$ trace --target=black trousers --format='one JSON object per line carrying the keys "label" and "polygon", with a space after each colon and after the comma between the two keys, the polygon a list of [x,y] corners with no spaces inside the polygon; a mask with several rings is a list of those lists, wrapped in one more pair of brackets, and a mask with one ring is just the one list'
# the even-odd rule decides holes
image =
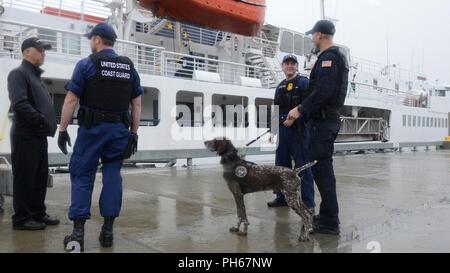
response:
{"label": "black trousers", "polygon": [[48,172],[48,148],[47,137],[43,136],[36,136],[12,135],[11,138],[13,181],[13,206],[15,214],[12,217],[13,225],[20,225],[32,219],[39,219],[46,215],[46,211],[45,200],[47,188]]}
{"label": "black trousers", "polygon": [[315,160],[319,161],[316,165],[312,167],[313,176],[320,193],[322,201],[320,205],[320,219],[323,224],[332,227],[337,227],[340,223],[338,213],[339,215],[339,209],[336,190],[336,181],[334,173],[332,156],[334,151],[334,142],[338,135],[340,128],[340,121],[337,117],[336,119],[315,120],[311,120],[309,124],[310,136],[310,157],[311,161]]}

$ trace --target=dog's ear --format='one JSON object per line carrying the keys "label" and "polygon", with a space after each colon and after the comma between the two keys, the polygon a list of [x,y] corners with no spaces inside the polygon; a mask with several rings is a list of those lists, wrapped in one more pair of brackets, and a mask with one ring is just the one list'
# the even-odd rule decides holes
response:
{"label": "dog's ear", "polygon": [[216,150],[219,155],[220,155],[226,152],[227,148],[227,141],[223,140],[216,140],[215,146],[216,144]]}

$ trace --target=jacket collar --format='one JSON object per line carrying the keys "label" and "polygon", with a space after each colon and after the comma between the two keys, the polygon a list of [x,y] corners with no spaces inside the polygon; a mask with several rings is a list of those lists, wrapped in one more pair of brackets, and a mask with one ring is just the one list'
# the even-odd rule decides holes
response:
{"label": "jacket collar", "polygon": [[34,65],[28,61],[24,59],[22,62],[22,66],[23,66],[32,71],[35,75],[39,77],[45,71]]}

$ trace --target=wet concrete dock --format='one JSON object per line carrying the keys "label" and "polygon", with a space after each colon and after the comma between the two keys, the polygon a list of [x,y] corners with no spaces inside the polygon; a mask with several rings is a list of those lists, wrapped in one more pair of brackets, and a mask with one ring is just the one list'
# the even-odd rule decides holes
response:
{"label": "wet concrete dock", "polygon": [[[200,166],[189,168],[125,169],[123,173],[124,179],[124,197],[122,215],[115,223],[115,246],[110,249],[100,249],[98,235],[103,220],[99,215],[98,198],[101,187],[100,174],[97,179],[93,200],[92,219],[86,223],[85,252],[292,252],[296,253],[311,252],[368,252],[379,249],[383,252],[450,252],[450,159],[450,151],[441,151],[367,154],[334,157],[341,219],[341,237],[314,235],[311,243],[301,243],[297,241],[300,228],[300,218],[287,208],[268,209],[265,203],[273,198],[271,191],[246,195],[246,205],[250,223],[248,237],[238,237],[228,232],[229,227],[235,224],[237,218],[233,198],[222,178],[220,166]],[[68,174],[56,174],[54,180],[54,187],[48,190],[47,199],[48,212],[60,218],[62,222],[58,227],[49,227],[43,231],[13,231],[11,227],[12,199],[6,196],[5,212],[0,215],[0,252],[63,252],[62,239],[73,228],[67,217],[70,200],[70,182]],[[319,205],[320,198],[317,192],[316,198]]]}

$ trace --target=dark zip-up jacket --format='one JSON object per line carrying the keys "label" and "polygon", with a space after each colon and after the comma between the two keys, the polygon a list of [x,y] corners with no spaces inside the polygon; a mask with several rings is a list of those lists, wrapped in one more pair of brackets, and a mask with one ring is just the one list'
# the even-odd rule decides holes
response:
{"label": "dark zip-up jacket", "polygon": [[12,135],[21,135],[54,136],[57,130],[55,111],[49,93],[41,79],[42,70],[24,59],[22,64],[10,72],[8,76],[8,87],[9,97],[14,116],[13,117],[13,125],[11,131]]}

